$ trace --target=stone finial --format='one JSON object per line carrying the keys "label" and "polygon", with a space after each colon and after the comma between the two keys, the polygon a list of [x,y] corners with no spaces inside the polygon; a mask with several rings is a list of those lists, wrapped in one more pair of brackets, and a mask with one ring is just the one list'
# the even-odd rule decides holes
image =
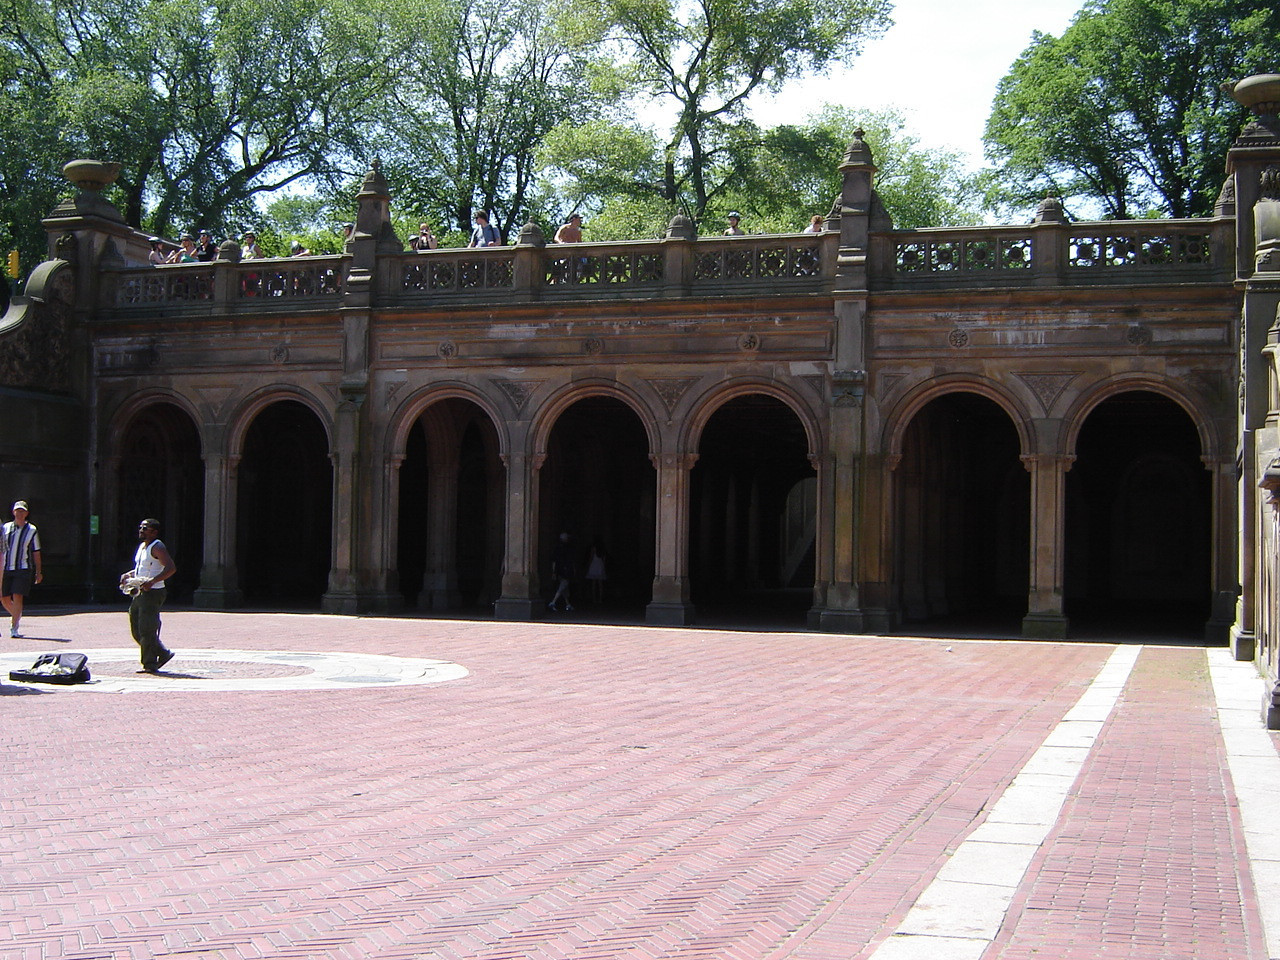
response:
{"label": "stone finial", "polygon": [[82,190],[97,192],[115,182],[121,170],[121,163],[82,159],[70,161],[62,167],[63,177]]}
{"label": "stone finial", "polygon": [[389,187],[385,177],[382,173],[380,158],[375,157],[371,163],[370,168],[367,172],[361,189],[357,195],[357,199],[364,198],[375,198],[390,201]]}
{"label": "stone finial", "polygon": [[545,236],[537,223],[529,220],[521,229],[517,241],[517,246],[531,246],[541,248],[546,247],[546,241]]}
{"label": "stone finial", "polygon": [[697,235],[696,226],[692,219],[682,214],[676,214],[670,221],[666,230],[665,238],[675,240],[695,240]]}
{"label": "stone finial", "polygon": [[865,133],[861,127],[854,131],[854,138],[848,145],[843,159],[839,169],[843,170],[849,167],[868,167],[874,170],[874,160],[872,151],[864,139]]}
{"label": "stone finial", "polygon": [[1069,218],[1066,214],[1061,202],[1060,198],[1047,195],[1039,204],[1032,223],[1069,223]]}
{"label": "stone finial", "polygon": [[1256,74],[1237,81],[1224,83],[1219,88],[1259,117],[1274,117],[1280,114],[1280,74]]}
{"label": "stone finial", "polygon": [[1224,181],[1219,194],[1215,202],[1214,211],[1214,216],[1234,216],[1235,212],[1236,198],[1235,181],[1234,176],[1228,176]]}
{"label": "stone finial", "polygon": [[62,169],[63,177],[78,188],[74,198],[62,202],[51,213],[52,217],[96,216],[108,220],[123,222],[123,218],[113,205],[101,196],[101,191],[116,181],[121,169],[120,163],[81,159],[68,162]]}

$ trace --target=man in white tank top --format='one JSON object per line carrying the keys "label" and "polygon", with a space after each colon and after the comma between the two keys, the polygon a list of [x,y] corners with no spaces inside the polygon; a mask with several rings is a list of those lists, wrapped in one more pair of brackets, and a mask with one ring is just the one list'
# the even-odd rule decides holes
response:
{"label": "man in white tank top", "polygon": [[176,567],[165,545],[159,540],[160,522],[152,517],[140,522],[138,533],[140,544],[135,554],[135,568],[121,575],[120,586],[122,591],[132,596],[129,612],[131,632],[141,651],[141,660],[144,672],[157,673],[175,654],[160,643],[160,609],[166,596],[165,581],[176,571]]}

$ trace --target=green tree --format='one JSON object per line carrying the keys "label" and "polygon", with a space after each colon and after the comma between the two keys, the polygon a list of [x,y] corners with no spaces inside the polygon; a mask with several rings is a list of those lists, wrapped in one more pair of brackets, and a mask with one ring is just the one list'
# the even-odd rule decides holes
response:
{"label": "green tree", "polygon": [[1039,33],[999,85],[985,136],[988,155],[996,163],[997,199],[1015,206],[1029,206],[1047,193],[1101,208],[1106,217],[1124,218],[1152,213],[1181,217],[1209,215],[1223,179],[1226,150],[1244,122],[1243,110],[1218,88],[1222,82],[1271,68],[1280,39],[1280,8],[1252,0],[1092,0],[1059,38]]}
{"label": "green tree", "polygon": [[[838,167],[848,144],[860,129],[873,152],[877,167],[876,188],[896,226],[904,228],[978,223],[981,219],[983,193],[979,176],[966,170],[957,153],[923,147],[897,111],[861,112],[828,105],[799,125],[785,125],[763,130],[740,123],[734,148],[725,150],[724,166],[712,166],[708,177],[724,184],[703,212],[702,223],[719,231],[729,210],[740,211],[749,232],[792,232],[806,225],[812,214],[827,214],[842,182]],[[558,214],[577,209],[588,217],[588,232],[592,239],[623,239],[659,236],[678,206],[664,200],[655,187],[662,181],[662,146],[651,133],[627,125],[601,122],[556,128],[544,142],[541,157],[548,208],[559,198]]]}
{"label": "green tree", "polygon": [[[163,233],[197,224],[215,227],[254,215],[254,198],[299,181],[351,177],[352,154],[370,109],[391,79],[366,67],[379,53],[379,23],[352,0],[189,0],[183,3],[131,3],[115,0],[10,0],[8,13],[0,19],[0,50],[21,67],[9,86],[36,106],[44,123],[57,130],[61,140],[55,167],[77,155],[116,160],[124,165],[115,195],[128,222]],[[20,164],[32,171],[49,166],[49,155],[19,144]]]}
{"label": "green tree", "polygon": [[584,20],[601,40],[602,62],[614,61],[613,80],[632,84],[638,94],[674,107],[675,118],[663,150],[661,197],[697,219],[729,186],[736,161],[759,132],[744,120],[744,110],[755,92],[774,90],[793,77],[821,71],[834,61],[855,54],[863,40],[888,26],[889,0],[850,0],[844,3],[804,0],[585,0],[582,10],[594,10],[594,18]]}
{"label": "green tree", "polygon": [[398,39],[389,66],[397,80],[379,117],[376,136],[365,148],[382,156],[385,172],[397,195],[397,206],[442,228],[469,231],[474,211],[484,209],[505,236],[530,216],[536,151],[544,136],[566,117],[590,120],[600,103],[584,78],[585,65],[579,48],[561,20],[565,10],[544,0],[384,0],[387,20]]}

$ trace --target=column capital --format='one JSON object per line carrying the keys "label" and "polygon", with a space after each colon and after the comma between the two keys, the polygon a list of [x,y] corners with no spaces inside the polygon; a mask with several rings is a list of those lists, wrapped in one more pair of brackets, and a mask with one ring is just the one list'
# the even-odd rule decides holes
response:
{"label": "column capital", "polygon": [[1021,454],[1019,458],[1027,471],[1031,472],[1038,468],[1053,467],[1060,468],[1064,473],[1070,470],[1076,459],[1075,454],[1051,453]]}
{"label": "column capital", "polygon": [[700,455],[696,453],[662,453],[658,454],[650,454],[649,458],[654,467],[659,470],[682,469],[687,470],[692,469]]}

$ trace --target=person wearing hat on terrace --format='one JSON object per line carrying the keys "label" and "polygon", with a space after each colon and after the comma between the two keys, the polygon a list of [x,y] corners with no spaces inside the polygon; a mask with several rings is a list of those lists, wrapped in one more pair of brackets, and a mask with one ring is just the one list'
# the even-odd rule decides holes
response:
{"label": "person wearing hat on terrace", "polygon": [[728,226],[724,232],[724,236],[744,236],[745,232],[740,227],[740,215],[735,211],[729,213],[727,218],[728,222]]}
{"label": "person wearing hat on terrace", "polygon": [[42,563],[40,542],[36,526],[28,522],[28,506],[25,500],[17,500],[12,507],[13,521],[3,524],[0,551],[3,555],[3,575],[0,581],[0,602],[11,617],[10,637],[21,637],[19,630],[25,595],[29,593],[33,585],[42,582]]}
{"label": "person wearing hat on terrace", "polygon": [[582,216],[575,212],[568,217],[565,222],[556,232],[554,239],[556,243],[576,243],[582,241]]}
{"label": "person wearing hat on terrace", "polygon": [[162,238],[155,236],[151,236],[148,241],[151,247],[148,259],[152,265],[158,265],[167,262],[167,255],[164,250]]}
{"label": "person wearing hat on terrace", "polygon": [[196,259],[202,262],[210,262],[216,259],[218,251],[217,245],[214,242],[210,233],[206,228],[199,231],[198,240],[196,244]]}
{"label": "person wearing hat on terrace", "polygon": [[298,240],[291,241],[290,250],[290,256],[296,257],[303,256],[310,256],[311,252]]}

